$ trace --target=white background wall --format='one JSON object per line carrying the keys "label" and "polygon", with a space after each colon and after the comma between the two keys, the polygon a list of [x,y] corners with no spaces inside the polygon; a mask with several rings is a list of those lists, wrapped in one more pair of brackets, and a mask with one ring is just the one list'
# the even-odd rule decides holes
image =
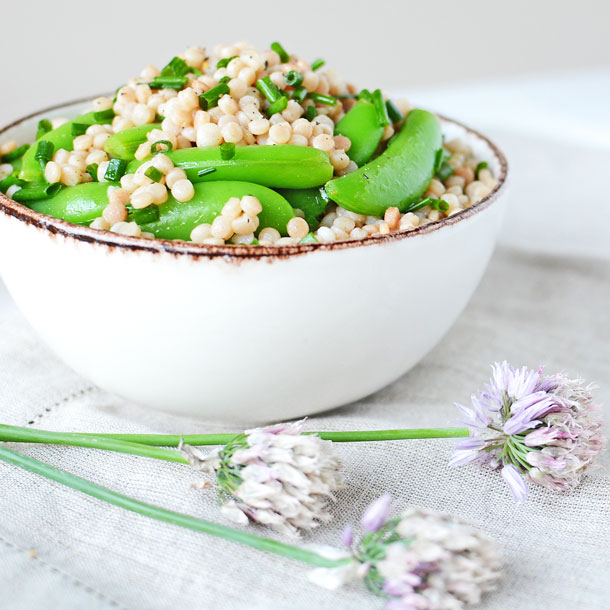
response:
{"label": "white background wall", "polygon": [[68,0],[54,2],[5,0],[2,4],[2,29],[0,33],[0,123],[52,104],[114,88],[150,62],[160,66],[191,43],[212,46],[219,42],[246,39],[263,46],[277,39],[289,50],[311,59],[320,56],[358,86],[408,90],[416,86],[610,64],[610,0],[418,0],[346,0],[340,2],[313,0],[270,2],[247,0],[171,0],[89,2]]}

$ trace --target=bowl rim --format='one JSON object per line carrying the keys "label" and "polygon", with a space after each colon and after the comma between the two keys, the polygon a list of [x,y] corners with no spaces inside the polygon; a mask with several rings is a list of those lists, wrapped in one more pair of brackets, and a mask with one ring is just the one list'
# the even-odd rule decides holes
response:
{"label": "bowl rim", "polygon": [[[460,122],[437,113],[441,122],[457,125],[467,133],[485,142],[500,163],[500,169],[497,184],[488,195],[472,206],[446,218],[410,230],[396,231],[388,234],[370,236],[363,239],[332,242],[275,246],[211,245],[189,242],[126,236],[70,223],[35,211],[11,199],[0,191],[0,212],[49,233],[107,248],[191,256],[195,258],[256,259],[282,259],[317,251],[328,251],[371,246],[406,239],[412,239],[449,228],[483,211],[500,198],[501,191],[505,190],[508,171],[507,159],[497,145],[484,135]],[[40,115],[78,104],[93,101],[99,94],[64,102],[33,112],[0,128],[0,136],[27,121]]]}

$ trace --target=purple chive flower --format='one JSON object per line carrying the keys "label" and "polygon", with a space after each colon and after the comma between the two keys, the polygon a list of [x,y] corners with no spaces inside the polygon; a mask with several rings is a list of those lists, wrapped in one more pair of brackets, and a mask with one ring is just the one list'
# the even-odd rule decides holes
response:
{"label": "purple chive flower", "polygon": [[374,532],[380,530],[388,519],[390,514],[390,507],[392,499],[389,494],[384,494],[372,503],[365,511],[361,520],[361,524],[364,530],[368,532]]}
{"label": "purple chive flower", "polygon": [[526,481],[534,482],[556,491],[564,491],[577,487],[586,470],[605,446],[599,407],[595,404],[591,392],[593,388],[580,379],[570,379],[562,374],[544,376],[542,367],[536,371],[523,367],[516,369],[503,362],[492,365],[492,378],[489,385],[472,398],[472,407],[457,405],[464,417],[462,423],[471,429],[471,436],[458,444],[449,465],[458,466],[475,461],[495,469],[502,468],[502,475],[516,501],[522,502],[528,494]]}
{"label": "purple chive flower", "polygon": [[352,547],[353,542],[354,534],[352,526],[347,525],[344,529],[341,535],[341,541],[343,545],[348,548]]}

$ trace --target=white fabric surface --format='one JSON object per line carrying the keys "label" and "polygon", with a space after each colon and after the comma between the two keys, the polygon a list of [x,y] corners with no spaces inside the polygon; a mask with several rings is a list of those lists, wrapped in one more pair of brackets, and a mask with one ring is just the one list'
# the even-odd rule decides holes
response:
{"label": "white fabric surface", "polygon": [[[562,370],[599,383],[598,399],[610,405],[610,353],[608,224],[600,228],[605,202],[598,187],[610,161],[610,149],[586,141],[557,143],[535,133],[524,138],[514,124],[508,130],[487,125],[487,130],[506,142],[513,171],[513,200],[502,242],[476,295],[447,337],[419,366],[376,395],[311,420],[311,428],[346,429],[445,425],[456,416],[453,401],[468,401],[470,393],[487,380],[491,361],[505,358],[515,364],[546,364],[548,372]],[[0,466],[0,608],[13,610],[82,609],[158,610],[177,607],[226,610],[380,608],[383,604],[358,585],[333,594],[308,584],[302,565],[159,523],[109,506],[6,464]],[[605,610],[609,607],[610,524],[610,483],[608,454],[578,490],[563,496],[535,488],[527,504],[515,506],[498,474],[472,467],[449,471],[447,463],[454,440],[336,445],[346,472],[347,488],[339,494],[334,521],[304,539],[336,545],[346,523],[356,523],[364,507],[380,493],[391,491],[397,511],[412,505],[454,513],[473,521],[501,542],[506,556],[506,574],[499,591],[486,597],[480,608],[495,610],[539,608]],[[101,392],[63,366],[40,342],[0,290],[0,421],[44,429],[128,432],[217,432],[221,427],[147,411]],[[179,511],[219,521],[214,492],[193,491],[189,485],[201,476],[184,466],[79,448],[20,446],[28,454],[123,493]],[[455,92],[454,116],[467,118],[467,94]],[[434,107],[444,109],[449,92],[420,94]],[[539,164],[547,160],[546,190],[539,186]],[[498,100],[506,96],[506,88],[496,86]],[[575,167],[587,172],[585,184]],[[493,104],[492,87],[484,103]]]}

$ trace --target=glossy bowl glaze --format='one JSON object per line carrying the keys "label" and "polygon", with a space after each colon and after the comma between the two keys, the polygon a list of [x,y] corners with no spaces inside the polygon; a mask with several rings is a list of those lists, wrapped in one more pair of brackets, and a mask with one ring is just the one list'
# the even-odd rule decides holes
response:
{"label": "glossy bowl glaze", "polygon": [[[414,230],[356,241],[277,247],[210,246],[127,237],[73,225],[35,212],[0,194],[0,273],[18,306],[43,339],[69,366],[104,389],[151,408],[236,423],[276,421],[310,414],[357,400],[387,385],[415,365],[445,334],[468,302],[486,267],[493,250],[505,206],[507,165],[504,156],[488,139],[455,122],[443,118],[443,129],[448,138],[463,137],[479,157],[487,161],[500,182],[490,195],[476,205],[449,218]],[[0,139],[33,140],[39,118],[78,115],[87,105],[86,99],[28,116],[0,130]]]}

